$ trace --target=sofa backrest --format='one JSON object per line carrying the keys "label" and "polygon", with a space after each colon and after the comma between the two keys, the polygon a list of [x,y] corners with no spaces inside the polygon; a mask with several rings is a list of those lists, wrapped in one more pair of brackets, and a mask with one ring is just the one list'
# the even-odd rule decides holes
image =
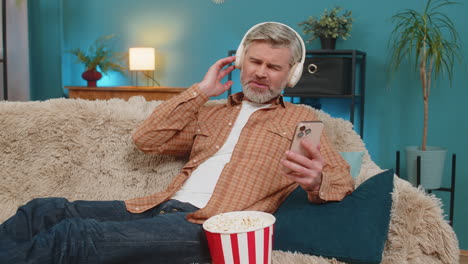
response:
{"label": "sofa backrest", "polygon": [[[128,102],[118,99],[106,101],[95,101],[64,99],[56,99],[40,102],[0,102],[0,191],[0,205],[3,210],[0,214],[0,222],[13,213],[17,206],[23,204],[33,198],[52,196],[65,197],[72,200],[79,199],[107,200],[112,199],[125,199],[150,194],[164,189],[173,177],[178,174],[186,159],[169,156],[143,154],[135,148],[131,140],[131,134],[138,125],[149,116],[160,102],[155,101],[147,102],[141,97],[133,97]],[[339,151],[365,151],[363,142],[352,129],[352,125],[347,121],[333,118],[318,110],[317,115],[324,121],[331,141]],[[371,167],[376,165],[367,157]],[[222,104],[222,100],[209,102]]]}

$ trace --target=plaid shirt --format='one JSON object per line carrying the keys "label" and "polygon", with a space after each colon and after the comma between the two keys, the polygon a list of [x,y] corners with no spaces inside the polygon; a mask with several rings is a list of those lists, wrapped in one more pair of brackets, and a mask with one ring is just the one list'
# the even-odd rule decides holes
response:
{"label": "plaid shirt", "polygon": [[[293,190],[299,185],[281,174],[282,170],[281,160],[290,146],[297,122],[307,120],[316,120],[315,114],[309,109],[283,101],[283,97],[279,96],[271,106],[257,111],[251,116],[243,129],[230,161],[225,166],[219,178],[211,198],[205,207],[187,216],[188,220],[195,223],[202,223],[208,218],[219,213],[231,211],[254,210],[273,213]],[[132,199],[125,201],[127,209],[131,212],[138,213],[145,211],[169,199],[179,190],[195,168],[215,153],[225,142],[240,111],[243,96],[240,92],[229,97],[226,104],[205,105],[209,98],[204,95],[195,84],[185,92],[159,105],[148,119],[144,121],[134,134],[133,139],[137,147],[145,153],[152,153],[185,156],[190,153],[189,160],[165,191],[145,197]],[[325,161],[322,181],[319,191],[309,192],[310,202],[340,201],[353,191],[354,182],[349,173],[349,166],[339,153],[330,146],[326,136],[322,134],[321,143],[321,153]]]}

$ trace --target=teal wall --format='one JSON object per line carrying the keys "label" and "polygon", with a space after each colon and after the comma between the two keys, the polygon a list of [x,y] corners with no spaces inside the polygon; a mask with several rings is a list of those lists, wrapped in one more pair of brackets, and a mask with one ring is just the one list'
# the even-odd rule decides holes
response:
{"label": "teal wall", "polygon": [[62,81],[62,46],[61,42],[62,36],[62,25],[61,21],[62,15],[62,2],[55,0],[45,1],[28,1],[28,9],[29,31],[30,55],[30,95],[32,100],[44,100],[50,98],[61,97],[63,94],[61,87]]}
{"label": "teal wall", "polygon": [[[73,63],[74,59],[66,51],[76,47],[85,48],[95,39],[102,35],[117,34],[116,49],[124,51],[133,46],[151,46],[157,49],[157,78],[163,86],[174,86],[185,87],[201,80],[209,66],[218,59],[227,55],[228,50],[235,49],[246,30],[256,23],[270,20],[286,23],[299,30],[297,24],[311,15],[318,15],[326,8],[337,4],[353,11],[353,16],[356,20],[348,41],[338,40],[337,49],[359,49],[367,52],[367,67],[365,129],[364,139],[374,161],[383,168],[393,168],[395,163],[395,150],[403,150],[405,145],[420,145],[422,126],[422,102],[418,75],[405,66],[391,83],[384,66],[387,56],[387,41],[392,28],[389,18],[400,9],[407,8],[420,9],[424,0],[409,1],[405,0],[384,1],[366,0],[298,0],[292,1],[268,0],[227,0],[221,5],[215,5],[209,0],[98,0],[83,0],[79,1],[65,0],[30,0],[30,16],[32,76],[32,99],[42,99],[61,96],[61,87],[68,85],[86,85],[80,76],[84,66]],[[466,64],[456,66],[452,88],[443,79],[432,91],[430,106],[429,144],[448,147],[449,152],[458,154],[458,173],[455,213],[455,228],[462,249],[468,249],[468,211],[463,209],[468,199],[468,193],[463,191],[468,187],[468,154],[467,147],[468,123],[463,113],[468,109],[464,99],[468,97]],[[463,45],[463,53],[468,57],[468,33],[465,28],[468,4],[446,10],[459,29]],[[97,84],[101,86],[129,84],[128,78],[119,74],[110,74]],[[329,109],[333,113],[343,112],[336,106]],[[447,195],[439,194],[446,205],[449,201]],[[314,43],[307,48],[319,48],[318,43]],[[443,182],[449,184],[448,173]]]}

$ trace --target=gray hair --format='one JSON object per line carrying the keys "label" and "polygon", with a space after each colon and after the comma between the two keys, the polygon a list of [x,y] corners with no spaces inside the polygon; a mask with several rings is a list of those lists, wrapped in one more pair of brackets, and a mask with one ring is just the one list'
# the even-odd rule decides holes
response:
{"label": "gray hair", "polygon": [[244,52],[246,52],[250,44],[255,41],[265,41],[270,44],[274,47],[288,47],[291,49],[292,57],[290,62],[291,66],[295,64],[301,60],[302,56],[302,45],[295,32],[291,31],[291,29],[285,26],[278,23],[265,23],[255,28],[246,36],[244,44]]}

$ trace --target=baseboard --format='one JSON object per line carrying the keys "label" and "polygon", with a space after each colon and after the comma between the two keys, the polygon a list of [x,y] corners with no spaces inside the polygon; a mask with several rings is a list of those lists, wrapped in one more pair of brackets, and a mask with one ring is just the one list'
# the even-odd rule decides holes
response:
{"label": "baseboard", "polygon": [[468,250],[460,250],[460,255],[463,256],[467,256],[468,258]]}

